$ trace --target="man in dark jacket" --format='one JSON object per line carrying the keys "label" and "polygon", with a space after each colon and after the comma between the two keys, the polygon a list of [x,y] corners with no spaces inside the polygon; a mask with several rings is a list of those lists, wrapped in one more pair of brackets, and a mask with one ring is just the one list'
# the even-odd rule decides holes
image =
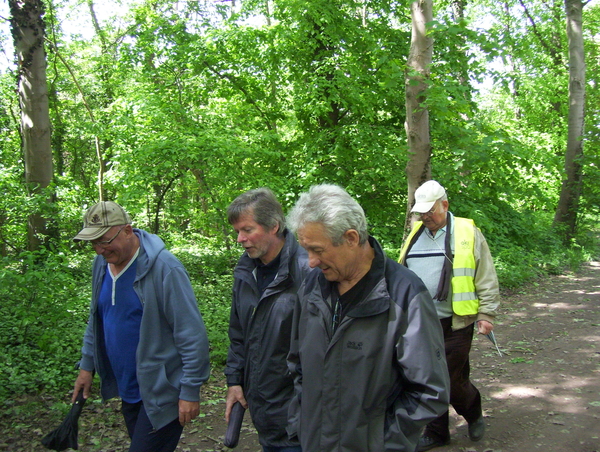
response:
{"label": "man in dark jacket", "polygon": [[431,298],[423,283],[414,273],[388,258],[376,240],[368,235],[365,215],[359,204],[340,187],[333,185],[317,185],[302,195],[287,218],[290,228],[297,233],[299,242],[308,253],[310,267],[315,268],[303,282],[294,316],[289,366],[295,378],[296,395],[290,406],[290,435],[297,434],[304,451],[334,452],[414,452],[423,427],[446,409],[449,382],[444,353],[442,333]]}
{"label": "man in dark jacket", "polygon": [[249,407],[252,419],[259,435],[259,440],[265,452],[301,452],[297,439],[289,439],[286,431],[288,407],[293,393],[293,381],[287,369],[286,357],[289,351],[292,317],[298,289],[308,269],[306,252],[299,246],[295,238],[285,227],[285,219],[281,206],[272,191],[266,188],[247,191],[236,198],[227,209],[228,220],[237,234],[237,240],[245,249],[234,271],[234,285],[229,330],[230,344],[225,372],[227,377],[228,391],[226,403],[226,419],[228,423],[232,407],[238,400],[245,408]]}
{"label": "man in dark jacket", "polygon": [[189,278],[182,264],[168,251],[160,237],[132,227],[130,217],[120,205],[110,201],[103,201],[89,208],[84,216],[84,228],[75,236],[74,241],[88,241],[97,254],[93,264],[92,293],[89,321],[84,337],[79,375],[75,383],[73,401],[82,388],[86,399],[89,394],[94,371],[100,376],[102,398],[107,399],[118,396],[122,399],[122,411],[131,441],[129,452],[171,452],[175,450],[184,425],[199,415],[200,386],[209,378],[209,360],[208,339]]}

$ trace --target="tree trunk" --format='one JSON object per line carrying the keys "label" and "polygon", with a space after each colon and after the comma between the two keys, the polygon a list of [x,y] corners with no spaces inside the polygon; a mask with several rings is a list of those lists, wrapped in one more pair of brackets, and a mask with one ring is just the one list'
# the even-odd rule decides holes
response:
{"label": "tree trunk", "polygon": [[569,53],[569,100],[567,148],[565,154],[565,178],[562,183],[560,197],[554,219],[556,225],[561,226],[564,230],[564,238],[567,243],[576,235],[577,217],[582,182],[583,137],[585,113],[585,72],[584,45],[582,29],[582,16],[583,4],[581,0],[565,0]]}
{"label": "tree trunk", "polygon": [[414,203],[414,192],[423,182],[431,178],[431,168],[430,163],[431,151],[428,108],[425,103],[427,86],[430,74],[430,66],[432,61],[433,41],[431,37],[427,35],[427,28],[426,24],[432,22],[432,0],[416,0],[411,5],[412,29],[411,47],[408,62],[408,70],[405,77],[406,87],[406,120],[405,127],[407,136],[409,157],[406,169],[408,188],[408,198],[405,222],[405,230],[410,229],[410,210]]}
{"label": "tree trunk", "polygon": [[[46,55],[44,47],[45,25],[43,20],[44,8],[42,0],[9,0],[11,15],[11,27],[18,64],[18,86],[21,111],[21,134],[25,168],[25,180],[30,194],[38,194],[48,187],[53,177],[53,168],[51,144],[51,127],[49,115],[49,103],[46,79]],[[37,250],[41,243],[41,235],[47,235],[47,220],[39,211],[30,215],[28,223],[28,249]]]}

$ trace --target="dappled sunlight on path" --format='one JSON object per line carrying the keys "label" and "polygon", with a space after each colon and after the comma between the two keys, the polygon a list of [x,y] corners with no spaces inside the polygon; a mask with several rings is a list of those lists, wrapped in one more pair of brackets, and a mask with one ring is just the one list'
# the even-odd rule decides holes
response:
{"label": "dappled sunlight on path", "polygon": [[471,356],[473,380],[481,390],[487,430],[485,438],[479,444],[468,440],[465,421],[452,411],[452,441],[449,446],[433,449],[440,452],[499,452],[532,450],[543,452],[600,452],[600,262],[594,262],[584,266],[578,274],[550,277],[529,286],[518,294],[504,297],[501,313],[496,322],[495,333],[504,357],[500,357],[488,341],[478,338],[474,341]]}

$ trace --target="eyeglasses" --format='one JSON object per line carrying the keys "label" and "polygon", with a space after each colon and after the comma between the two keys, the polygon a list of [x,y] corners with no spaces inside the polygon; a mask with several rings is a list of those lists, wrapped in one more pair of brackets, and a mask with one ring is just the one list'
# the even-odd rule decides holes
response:
{"label": "eyeglasses", "polygon": [[103,248],[104,248],[110,245],[117,237],[120,233],[126,226],[127,225],[123,226],[122,226],[116,234],[116,235],[111,238],[111,239],[103,241],[90,241],[91,246],[95,248],[99,246]]}
{"label": "eyeglasses", "polygon": [[421,213],[417,213],[418,216],[421,217],[433,215],[435,212],[436,214],[437,208],[439,206],[435,205],[434,206],[431,210],[427,211],[429,212]]}

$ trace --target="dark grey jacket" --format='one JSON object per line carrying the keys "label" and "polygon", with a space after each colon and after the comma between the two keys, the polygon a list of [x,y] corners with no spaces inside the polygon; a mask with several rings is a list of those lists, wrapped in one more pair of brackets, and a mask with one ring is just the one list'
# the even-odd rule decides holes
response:
{"label": "dark grey jacket", "polygon": [[449,382],[445,359],[442,331],[430,296],[422,282],[414,273],[385,256],[378,243],[371,238],[376,254],[375,259],[383,260],[384,275],[369,294],[350,309],[332,335],[331,285],[317,268],[307,277],[300,292],[294,320],[289,366],[295,377],[296,394],[290,408],[290,435],[298,434],[303,451],[316,452],[342,451],[371,452],[395,451],[414,452],[423,426],[448,409]]}
{"label": "dark grey jacket", "polygon": [[260,298],[254,274],[255,262],[246,253],[242,255],[234,271],[233,299],[231,309],[229,330],[230,344],[225,372],[228,385],[241,385],[262,445],[277,447],[298,445],[297,440],[289,440],[286,430],[288,406],[293,394],[293,380],[288,371],[286,359],[290,344],[292,318],[298,290],[304,277],[309,271],[307,254],[298,244],[294,236],[288,230],[284,231],[286,241],[280,255],[280,267],[276,276]]}

